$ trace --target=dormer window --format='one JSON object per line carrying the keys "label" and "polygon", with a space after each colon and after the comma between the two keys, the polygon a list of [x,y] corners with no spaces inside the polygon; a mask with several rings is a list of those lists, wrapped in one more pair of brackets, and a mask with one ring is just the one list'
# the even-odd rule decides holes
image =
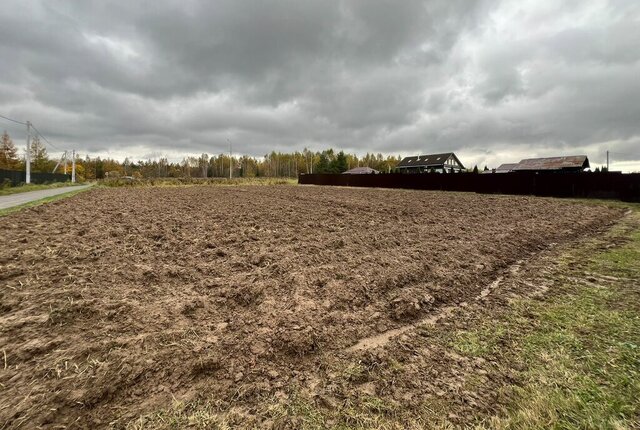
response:
{"label": "dormer window", "polygon": [[409,156],[402,159],[397,169],[405,168],[407,172],[417,171],[436,170],[440,171],[451,168],[456,168],[465,169],[459,162],[454,154],[450,153],[442,153],[440,154]]}

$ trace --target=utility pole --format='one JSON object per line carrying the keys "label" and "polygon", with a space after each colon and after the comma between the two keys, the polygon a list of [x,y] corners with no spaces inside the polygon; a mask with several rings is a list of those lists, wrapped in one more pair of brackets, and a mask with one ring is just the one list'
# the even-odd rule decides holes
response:
{"label": "utility pole", "polygon": [[607,172],[609,172],[609,150],[607,150],[606,153],[606,160],[607,168]]}
{"label": "utility pole", "polygon": [[230,165],[229,178],[230,179],[232,179],[232,169],[233,165],[232,156],[232,144],[229,139],[228,141],[229,143]]}
{"label": "utility pole", "polygon": [[74,183],[76,182],[76,157],[75,150],[73,150],[72,153],[72,176],[71,180],[73,184]]}
{"label": "utility pole", "polygon": [[30,133],[31,125],[30,121],[27,121],[26,124],[27,128],[26,147],[26,155],[25,159],[26,163],[26,172],[25,183],[30,185],[31,181],[31,176],[30,143]]}
{"label": "utility pole", "polygon": [[53,173],[55,173],[60,165],[60,164],[64,162],[64,174],[66,174],[66,163],[67,151],[64,151],[64,152],[60,159],[55,166],[52,172]]}

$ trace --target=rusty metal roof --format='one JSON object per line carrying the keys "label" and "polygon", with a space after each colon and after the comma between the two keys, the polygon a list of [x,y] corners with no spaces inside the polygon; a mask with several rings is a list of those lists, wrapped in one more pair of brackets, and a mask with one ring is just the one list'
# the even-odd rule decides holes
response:
{"label": "rusty metal roof", "polygon": [[516,166],[518,166],[518,163],[504,163],[499,166],[499,167],[495,169],[495,173],[507,173],[513,171]]}
{"label": "rusty metal roof", "polygon": [[448,153],[435,154],[423,155],[406,157],[401,160],[401,162],[395,167],[400,168],[427,167],[425,168],[440,166],[444,165],[447,160],[452,156],[459,165],[461,169],[465,168],[457,157],[452,151]]}
{"label": "rusty metal roof", "polygon": [[579,155],[575,156],[564,156],[558,157],[536,158],[521,160],[512,170],[516,171],[533,170],[582,170],[590,167],[588,158],[584,155]]}

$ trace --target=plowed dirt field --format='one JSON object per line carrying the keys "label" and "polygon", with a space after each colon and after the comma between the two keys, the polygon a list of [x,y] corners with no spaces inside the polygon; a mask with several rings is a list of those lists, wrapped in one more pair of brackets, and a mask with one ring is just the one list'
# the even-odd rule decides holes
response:
{"label": "plowed dirt field", "polygon": [[[301,424],[263,411],[299,395],[312,400],[317,408],[331,408],[363,393],[400,402],[418,402],[438,390],[422,382],[410,393],[395,393],[388,381],[361,381],[346,363],[368,363],[377,349],[393,355],[387,343],[425,323],[435,324],[457,307],[501,292],[494,288],[501,279],[518,270],[535,256],[602,231],[623,215],[621,210],[540,198],[394,190],[330,188],[294,186],[197,187],[98,189],[61,201],[29,209],[0,218],[0,429],[66,426],[70,428],[124,427],[143,415],[171,408],[175,401],[207,403],[220,416],[234,416],[235,424],[297,426]],[[338,363],[345,363],[345,371],[336,377]],[[445,358],[432,356],[434,364]],[[295,409],[281,414],[296,415]]]}

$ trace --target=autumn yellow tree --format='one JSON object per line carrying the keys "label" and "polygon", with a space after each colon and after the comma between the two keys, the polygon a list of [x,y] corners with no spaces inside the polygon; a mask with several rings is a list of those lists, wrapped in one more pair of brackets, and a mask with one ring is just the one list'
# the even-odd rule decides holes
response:
{"label": "autumn yellow tree", "polygon": [[19,158],[17,149],[5,129],[5,131],[0,138],[0,168],[12,170],[13,169],[19,169],[21,163]]}

